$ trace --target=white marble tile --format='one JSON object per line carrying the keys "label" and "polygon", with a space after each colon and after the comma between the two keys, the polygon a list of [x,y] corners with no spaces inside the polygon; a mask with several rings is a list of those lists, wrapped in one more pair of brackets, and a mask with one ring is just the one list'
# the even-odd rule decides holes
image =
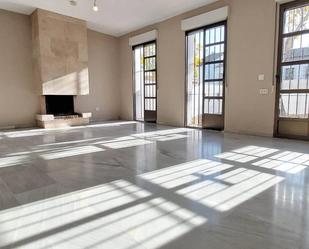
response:
{"label": "white marble tile", "polygon": [[276,139],[154,125],[131,122],[109,122],[101,124],[94,124],[87,126],[53,130],[31,129],[1,133],[0,156],[0,248],[66,248],[169,249],[301,249],[309,248],[309,169],[309,142]]}

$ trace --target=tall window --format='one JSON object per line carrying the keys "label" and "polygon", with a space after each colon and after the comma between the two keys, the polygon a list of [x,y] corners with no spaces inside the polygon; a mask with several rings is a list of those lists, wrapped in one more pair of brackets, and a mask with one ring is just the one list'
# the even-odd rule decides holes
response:
{"label": "tall window", "polygon": [[140,45],[133,48],[134,60],[134,105],[135,119],[139,121],[144,121],[155,122],[157,114],[157,73],[156,44],[154,41],[149,43]]}
{"label": "tall window", "polygon": [[[308,1],[296,1],[295,3],[282,5],[281,10],[281,21],[280,30],[278,75],[279,82],[278,103],[278,131],[280,134],[280,128],[288,123],[283,123],[289,119],[296,121],[296,118],[301,122],[309,118],[309,52],[309,5]],[[306,135],[307,131],[300,135]]]}
{"label": "tall window", "polygon": [[223,130],[224,122],[224,95],[226,40],[226,22],[220,23],[187,33],[187,125],[193,127],[201,127],[219,129]]}

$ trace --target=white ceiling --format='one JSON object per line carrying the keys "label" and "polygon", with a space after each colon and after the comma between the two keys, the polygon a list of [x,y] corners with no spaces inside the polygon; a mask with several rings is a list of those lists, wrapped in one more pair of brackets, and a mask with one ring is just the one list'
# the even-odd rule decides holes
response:
{"label": "white ceiling", "polygon": [[0,0],[0,9],[4,9],[25,14],[30,14],[37,8],[45,9],[51,11],[61,14],[79,18],[87,21],[89,28],[100,32],[116,36],[120,36],[143,27],[169,18],[185,12],[199,7],[217,1],[215,0],[97,0],[97,4],[99,7],[99,11],[95,12],[92,10],[93,0],[77,0],[78,4],[75,8],[69,4],[69,0]]}

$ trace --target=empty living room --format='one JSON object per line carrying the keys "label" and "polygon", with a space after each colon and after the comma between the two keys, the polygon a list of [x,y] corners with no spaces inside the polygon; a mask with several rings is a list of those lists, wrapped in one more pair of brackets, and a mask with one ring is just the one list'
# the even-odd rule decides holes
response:
{"label": "empty living room", "polygon": [[305,249],[309,249],[309,0],[19,0],[0,0],[0,249]]}

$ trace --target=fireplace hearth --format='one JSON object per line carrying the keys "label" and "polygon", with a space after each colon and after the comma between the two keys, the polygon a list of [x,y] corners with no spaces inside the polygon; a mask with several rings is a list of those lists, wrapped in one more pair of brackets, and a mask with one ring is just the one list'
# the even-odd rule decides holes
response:
{"label": "fireplace hearth", "polygon": [[46,128],[57,128],[74,126],[83,125],[89,124],[92,113],[80,113],[75,111],[74,106],[74,100],[75,96],[71,95],[45,95],[47,96],[42,96],[42,100],[44,104],[45,108],[44,114],[37,115],[37,122],[39,127]]}

